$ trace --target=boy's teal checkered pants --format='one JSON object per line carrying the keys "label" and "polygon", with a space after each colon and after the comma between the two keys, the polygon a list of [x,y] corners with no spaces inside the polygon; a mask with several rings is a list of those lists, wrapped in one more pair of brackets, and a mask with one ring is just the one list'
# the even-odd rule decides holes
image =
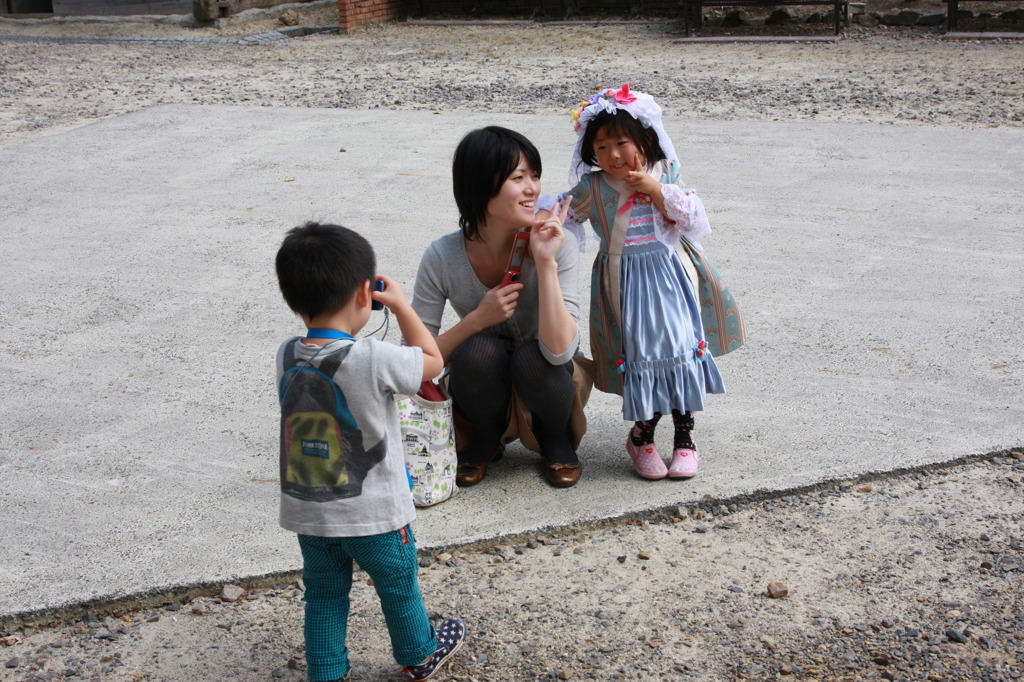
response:
{"label": "boy's teal checkered pants", "polygon": [[394,658],[399,665],[405,667],[420,663],[436,650],[436,633],[428,618],[418,583],[418,565],[414,539],[411,528],[407,526],[397,531],[366,537],[333,538],[298,535],[303,557],[303,578],[305,585],[305,640],[309,679],[318,682],[338,679],[346,675],[350,667],[346,639],[353,569],[353,561],[373,579],[390,635]]}

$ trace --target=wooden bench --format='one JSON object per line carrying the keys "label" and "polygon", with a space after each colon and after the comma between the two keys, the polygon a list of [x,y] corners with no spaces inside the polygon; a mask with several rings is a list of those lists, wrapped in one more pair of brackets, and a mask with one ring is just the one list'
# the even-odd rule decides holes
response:
{"label": "wooden bench", "polygon": [[[692,25],[696,17],[696,28],[700,29],[703,25],[703,8],[708,6],[721,7],[772,7],[798,5],[826,5],[834,7],[834,34],[839,35],[842,25],[849,26],[849,0],[679,0],[679,4],[682,9],[685,31],[687,36],[692,35]],[[955,4],[957,0],[949,0]]]}
{"label": "wooden bench", "polygon": [[952,33],[957,27],[958,14],[959,6],[958,8],[959,2],[965,2],[970,0],[944,0],[947,4],[947,32]]}

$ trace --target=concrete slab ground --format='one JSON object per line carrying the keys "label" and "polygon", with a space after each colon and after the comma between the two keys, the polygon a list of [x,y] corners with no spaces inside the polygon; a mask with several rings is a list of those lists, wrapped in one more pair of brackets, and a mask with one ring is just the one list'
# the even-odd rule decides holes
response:
{"label": "concrete slab ground", "polygon": [[[362,230],[377,248],[382,270],[411,288],[420,254],[430,241],[457,226],[448,173],[454,144],[469,129],[497,122],[529,135],[545,156],[544,189],[562,191],[573,139],[564,116],[172,106],[158,107],[0,149],[0,237],[4,285],[0,297],[0,370],[3,387],[0,441],[0,617],[297,569],[301,559],[293,536],[277,528],[275,349],[282,338],[302,330],[277,293],[271,260],[286,229],[308,219],[333,220]],[[420,546],[435,547],[692,503],[783,490],[1024,445],[1024,286],[1024,247],[1023,131],[771,122],[667,122],[690,184],[703,195],[716,232],[704,242],[747,316],[749,344],[719,361],[730,393],[715,397],[696,423],[703,470],[693,481],[642,481],[630,471],[618,399],[595,392],[588,411],[592,426],[580,450],[585,476],[573,489],[555,490],[543,483],[535,458],[516,444],[484,483],[418,515]],[[579,280],[586,297],[592,245]],[[667,451],[670,429],[661,429],[658,441]]]}

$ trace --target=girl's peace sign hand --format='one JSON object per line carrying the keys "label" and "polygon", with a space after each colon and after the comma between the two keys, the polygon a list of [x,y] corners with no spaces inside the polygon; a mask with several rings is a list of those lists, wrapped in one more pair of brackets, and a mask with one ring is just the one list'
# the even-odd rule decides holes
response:
{"label": "girl's peace sign hand", "polygon": [[625,181],[628,186],[636,191],[642,192],[646,194],[654,194],[655,190],[660,189],[660,183],[648,174],[644,165],[643,158],[639,151],[635,151],[630,164],[631,171],[626,176]]}
{"label": "girl's peace sign hand", "polygon": [[547,217],[536,219],[531,229],[530,242],[530,253],[536,262],[551,261],[555,259],[564,237],[563,225],[567,215],[572,198],[570,194],[560,202],[555,204]]}

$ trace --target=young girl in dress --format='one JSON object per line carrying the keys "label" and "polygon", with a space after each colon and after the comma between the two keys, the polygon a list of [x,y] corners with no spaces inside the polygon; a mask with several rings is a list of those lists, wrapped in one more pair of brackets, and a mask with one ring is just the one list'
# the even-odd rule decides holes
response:
{"label": "young girl in dress", "polygon": [[[723,381],[705,340],[700,307],[685,268],[690,259],[681,252],[680,238],[701,250],[699,239],[712,232],[701,200],[680,182],[678,157],[661,123],[661,109],[648,94],[630,91],[628,83],[616,91],[606,90],[590,98],[572,113],[578,138],[570,169],[571,205],[565,227],[575,233],[582,249],[585,237],[582,222],[589,220],[601,243],[592,271],[592,295],[590,311],[591,347],[597,366],[595,385],[601,390],[622,395],[624,419],[634,422],[625,444],[638,475],[648,479],[694,477],[700,457],[692,435],[695,411],[703,410],[707,393],[725,393]],[[673,454],[668,467],[654,444],[654,430],[662,415],[671,413],[674,426]]]}

